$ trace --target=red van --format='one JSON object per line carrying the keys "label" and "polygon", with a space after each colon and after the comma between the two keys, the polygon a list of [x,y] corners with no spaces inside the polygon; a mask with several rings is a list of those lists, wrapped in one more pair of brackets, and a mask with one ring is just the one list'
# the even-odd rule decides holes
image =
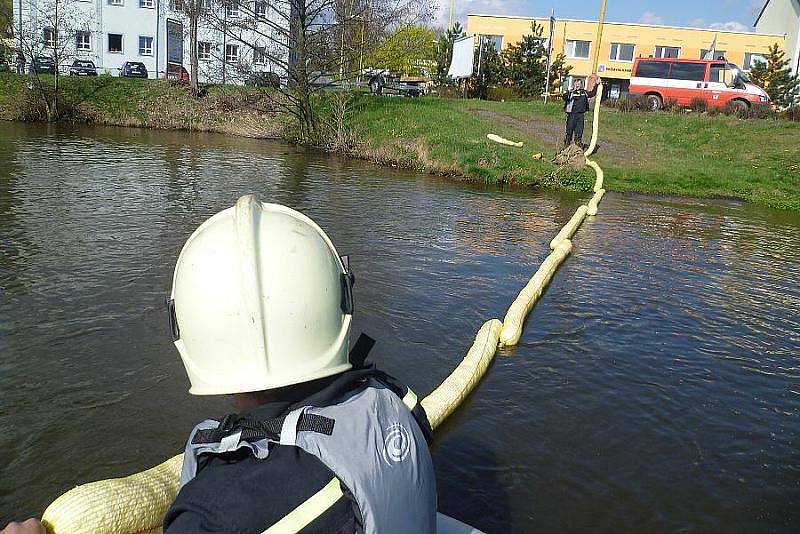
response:
{"label": "red van", "polygon": [[768,94],[760,87],[752,83],[743,71],[735,65],[723,60],[698,60],[659,58],[637,58],[634,63],[630,85],[630,95],[644,95],[651,109],[655,110],[660,109],[666,100],[675,99],[679,105],[688,106],[692,100],[699,97],[707,101],[709,107],[723,107],[730,102],[747,109],[752,103],[771,103]]}

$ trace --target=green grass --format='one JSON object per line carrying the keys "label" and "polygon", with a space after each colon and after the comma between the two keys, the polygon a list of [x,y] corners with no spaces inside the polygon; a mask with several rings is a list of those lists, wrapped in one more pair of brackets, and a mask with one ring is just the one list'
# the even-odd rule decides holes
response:
{"label": "green grass", "polygon": [[[692,113],[625,113],[603,108],[600,127],[600,150],[594,159],[606,170],[605,187],[610,190],[688,195],[734,197],[783,209],[800,210],[800,123],[772,120],[742,120],[724,115],[714,116]],[[514,183],[589,191],[595,177],[589,169],[577,175],[560,174],[550,161],[562,141],[564,116],[558,103],[526,102],[496,102],[434,98],[379,98],[361,95],[354,98],[348,121],[359,142],[351,155],[384,163],[489,183]],[[251,104],[262,95],[259,90],[226,86],[211,87],[207,96],[197,100],[184,88],[160,81],[102,77],[74,79],[64,78],[64,97],[92,122],[158,128],[194,129],[260,137],[277,137],[285,134],[286,118],[256,110]],[[0,118],[13,119],[27,89],[25,77],[0,74]],[[492,143],[485,137],[490,132],[525,144],[521,149]],[[587,117],[587,140],[592,121]]]}
{"label": "green grass", "polygon": [[[600,119],[599,151],[594,158],[606,172],[605,187],[610,190],[684,195],[733,197],[785,209],[800,210],[800,123],[774,120],[743,120],[723,115],[714,116],[692,113],[624,113],[603,107]],[[381,99],[363,98],[357,117],[365,122],[365,138],[382,146],[402,144],[411,140],[428,148],[430,160],[453,163],[467,175],[494,182],[510,177],[522,183],[535,181],[553,172],[553,166],[549,162],[562,141],[564,116],[559,103],[545,105],[541,102],[492,102],[472,100],[418,99]],[[490,132],[526,143],[523,149],[509,148],[486,141],[485,135]],[[546,157],[541,161],[532,160],[531,154],[542,151]],[[587,114],[587,143],[592,120]],[[488,159],[494,163],[488,168],[478,163]],[[582,176],[577,182],[579,188],[587,182]]]}

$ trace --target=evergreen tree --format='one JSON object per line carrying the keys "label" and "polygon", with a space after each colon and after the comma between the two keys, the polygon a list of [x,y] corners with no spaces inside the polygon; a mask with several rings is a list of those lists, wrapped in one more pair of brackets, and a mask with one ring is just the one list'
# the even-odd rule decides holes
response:
{"label": "evergreen tree", "polygon": [[763,87],[776,105],[783,107],[789,107],[800,104],[800,81],[796,75],[792,75],[789,66],[789,60],[785,59],[785,54],[776,43],[770,48],[766,61],[755,63],[750,72],[750,77],[753,82]]}
{"label": "evergreen tree", "polygon": [[503,82],[505,77],[505,68],[501,55],[497,50],[492,42],[488,41],[483,41],[482,50],[476,49],[475,56],[475,64],[478,66],[475,68],[476,76],[473,82],[473,88],[474,96],[484,99],[487,98],[488,90],[491,86],[495,86]]}
{"label": "evergreen tree", "polygon": [[566,65],[565,62],[566,57],[564,53],[556,55],[551,64],[550,75],[550,89],[551,93],[560,93],[563,81],[572,69],[572,65]]}
{"label": "evergreen tree", "polygon": [[515,87],[524,96],[538,96],[543,92],[546,82],[546,58],[547,54],[542,36],[543,28],[534,21],[531,26],[531,33],[523,36],[522,41],[507,47],[502,53],[506,71],[505,76],[509,83]]}
{"label": "evergreen tree", "polygon": [[436,65],[435,80],[437,84],[442,85],[449,83],[448,74],[452,57],[454,41],[463,36],[464,32],[462,27],[457,20],[451,29],[450,29],[438,39],[438,50],[436,56]]}

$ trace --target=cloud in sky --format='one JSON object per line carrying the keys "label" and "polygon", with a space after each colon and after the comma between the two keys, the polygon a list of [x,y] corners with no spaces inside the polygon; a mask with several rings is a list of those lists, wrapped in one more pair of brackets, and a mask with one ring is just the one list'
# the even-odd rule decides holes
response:
{"label": "cloud in sky", "polygon": [[664,19],[651,11],[647,11],[640,17],[639,22],[645,24],[662,24]]}
{"label": "cloud in sky", "polygon": [[[527,15],[530,10],[525,0],[456,0],[454,7],[453,21],[460,20],[463,26],[466,22],[466,14],[478,14]],[[438,8],[434,22],[437,25],[446,27],[448,23],[451,3],[450,0],[434,0]]]}
{"label": "cloud in sky", "polygon": [[737,21],[729,21],[727,22],[717,22],[709,24],[708,27],[712,29],[721,30],[743,32],[747,32],[751,31],[751,28]]}

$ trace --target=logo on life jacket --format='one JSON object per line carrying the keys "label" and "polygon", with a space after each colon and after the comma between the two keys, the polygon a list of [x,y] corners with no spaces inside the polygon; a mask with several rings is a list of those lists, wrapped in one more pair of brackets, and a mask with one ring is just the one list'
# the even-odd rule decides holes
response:
{"label": "logo on life jacket", "polygon": [[395,423],[386,428],[386,436],[384,442],[384,446],[383,457],[385,462],[390,465],[402,462],[408,455],[410,451],[412,438],[407,430],[400,423]]}

